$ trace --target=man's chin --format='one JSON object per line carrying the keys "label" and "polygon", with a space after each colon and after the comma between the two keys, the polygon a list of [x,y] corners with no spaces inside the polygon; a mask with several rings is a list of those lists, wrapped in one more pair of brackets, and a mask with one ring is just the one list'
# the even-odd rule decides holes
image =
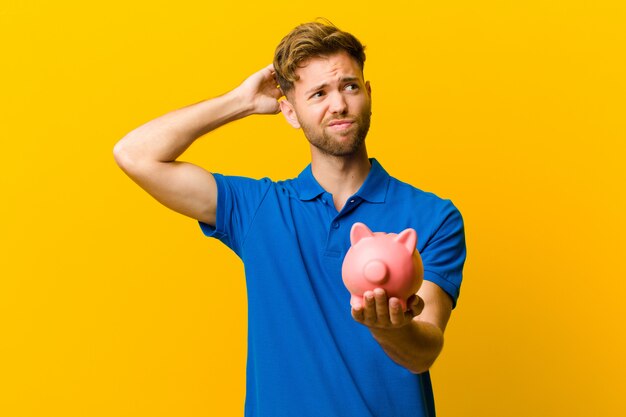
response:
{"label": "man's chin", "polygon": [[365,141],[360,141],[356,144],[353,139],[346,141],[347,138],[344,138],[344,141],[336,140],[323,146],[313,145],[324,154],[333,156],[338,157],[345,157],[354,155],[358,153],[362,147]]}

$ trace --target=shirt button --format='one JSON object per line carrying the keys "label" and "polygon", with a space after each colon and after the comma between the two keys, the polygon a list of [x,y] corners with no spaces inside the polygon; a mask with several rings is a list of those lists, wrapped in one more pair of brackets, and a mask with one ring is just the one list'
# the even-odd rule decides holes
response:
{"label": "shirt button", "polygon": [[349,201],[351,202],[349,203],[354,203],[355,200],[353,199]]}
{"label": "shirt button", "polygon": [[336,229],[339,228],[340,225],[339,222],[333,222],[332,227]]}

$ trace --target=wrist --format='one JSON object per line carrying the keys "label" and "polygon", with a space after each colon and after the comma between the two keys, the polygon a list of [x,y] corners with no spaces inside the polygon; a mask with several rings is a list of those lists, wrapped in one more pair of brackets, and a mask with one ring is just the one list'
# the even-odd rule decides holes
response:
{"label": "wrist", "polygon": [[240,86],[227,93],[224,97],[231,105],[234,110],[234,114],[236,118],[242,118],[246,117],[255,113],[254,108],[254,103],[252,99],[244,91],[241,86]]}

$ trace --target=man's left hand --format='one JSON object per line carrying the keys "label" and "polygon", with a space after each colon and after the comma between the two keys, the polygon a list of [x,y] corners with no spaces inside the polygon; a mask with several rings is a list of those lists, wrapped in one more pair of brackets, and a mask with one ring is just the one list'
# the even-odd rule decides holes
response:
{"label": "man's left hand", "polygon": [[400,328],[405,326],[411,322],[415,316],[419,315],[424,307],[424,303],[422,299],[416,295],[409,297],[407,301],[407,311],[402,311],[402,307],[399,299],[395,297],[388,298],[384,289],[377,288],[372,291],[366,291],[363,296],[363,305],[356,304],[352,306],[352,316],[354,320],[371,328],[389,329]]}

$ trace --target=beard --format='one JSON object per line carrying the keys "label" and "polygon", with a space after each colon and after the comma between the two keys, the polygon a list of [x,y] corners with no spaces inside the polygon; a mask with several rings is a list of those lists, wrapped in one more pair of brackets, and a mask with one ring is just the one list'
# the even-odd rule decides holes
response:
{"label": "beard", "polygon": [[[368,106],[359,116],[345,115],[329,118],[323,122],[321,131],[309,125],[300,123],[304,134],[311,145],[315,147],[325,155],[338,156],[347,156],[355,154],[361,147],[364,142],[369,130],[371,117],[370,106]],[[337,119],[349,119],[354,121],[351,127],[347,131],[333,132],[328,130],[328,124]]]}

